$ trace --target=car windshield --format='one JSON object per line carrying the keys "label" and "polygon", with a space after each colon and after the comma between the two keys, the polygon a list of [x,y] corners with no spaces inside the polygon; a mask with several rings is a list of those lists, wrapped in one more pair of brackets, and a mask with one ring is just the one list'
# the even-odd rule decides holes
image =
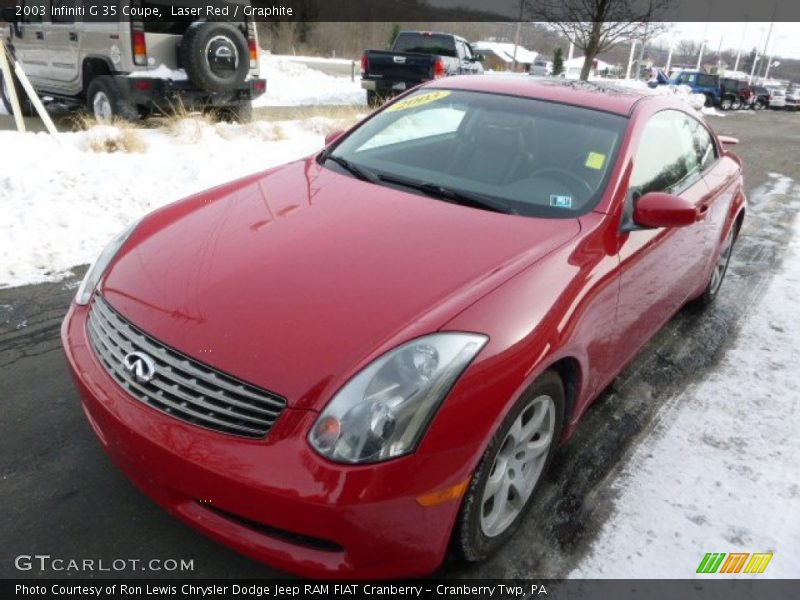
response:
{"label": "car windshield", "polygon": [[558,218],[572,217],[591,211],[599,200],[613,165],[628,120],[624,117],[582,107],[520,97],[462,90],[423,89],[389,106],[364,123],[321,159],[326,167],[342,172],[348,172],[379,185],[395,186],[442,199],[527,216]]}

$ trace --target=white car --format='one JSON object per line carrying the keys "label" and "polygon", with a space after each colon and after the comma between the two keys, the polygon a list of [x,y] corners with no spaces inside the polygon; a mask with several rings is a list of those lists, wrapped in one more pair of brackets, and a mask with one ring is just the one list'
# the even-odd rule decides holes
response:
{"label": "white car", "polygon": [[769,92],[769,107],[775,109],[780,108],[782,109],[786,107],[786,95],[784,90],[779,88],[767,88]]}
{"label": "white car", "polygon": [[785,95],[785,106],[787,110],[796,110],[800,109],[800,86],[792,86],[787,89]]}

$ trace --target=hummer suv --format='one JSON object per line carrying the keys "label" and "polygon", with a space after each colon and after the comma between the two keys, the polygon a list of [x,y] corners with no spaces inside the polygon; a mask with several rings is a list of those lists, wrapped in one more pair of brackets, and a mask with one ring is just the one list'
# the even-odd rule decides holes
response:
{"label": "hummer suv", "polygon": [[[90,114],[105,122],[114,118],[135,119],[153,112],[170,112],[179,106],[189,109],[212,110],[245,122],[252,116],[252,100],[266,92],[266,81],[259,77],[259,51],[255,23],[245,15],[244,0],[230,0],[227,5],[239,4],[240,21],[204,20],[169,21],[172,3],[161,0],[103,0],[100,11],[116,6],[116,18],[91,17],[87,7],[98,3],[73,0],[24,0],[15,7],[3,9],[3,19],[10,24],[2,35],[10,52],[21,65],[39,95],[70,106],[85,106]],[[16,84],[23,114],[32,115],[33,109],[16,78],[13,82],[2,81],[3,101],[9,111],[8,86]],[[144,17],[154,9],[160,12],[161,19]],[[76,11],[84,11],[82,16],[76,16]]]}

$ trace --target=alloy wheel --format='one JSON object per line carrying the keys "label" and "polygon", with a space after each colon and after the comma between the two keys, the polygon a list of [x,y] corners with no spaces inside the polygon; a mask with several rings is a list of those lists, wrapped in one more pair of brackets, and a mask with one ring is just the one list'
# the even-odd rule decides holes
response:
{"label": "alloy wheel", "polygon": [[714,267],[710,284],[710,292],[712,296],[716,294],[720,287],[728,266],[732,252],[734,232],[732,228],[725,240],[718,259]]}
{"label": "alloy wheel", "polygon": [[495,537],[501,534],[512,524],[523,509],[534,489],[544,467],[554,437],[556,418],[555,403],[550,395],[540,395],[532,400],[519,414],[509,429],[494,459],[481,499],[480,518],[481,529],[486,537]]}

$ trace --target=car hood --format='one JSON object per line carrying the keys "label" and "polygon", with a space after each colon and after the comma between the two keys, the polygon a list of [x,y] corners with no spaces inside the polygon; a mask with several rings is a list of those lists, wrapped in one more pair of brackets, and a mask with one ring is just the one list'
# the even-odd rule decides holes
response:
{"label": "car hood", "polygon": [[398,343],[434,330],[518,271],[572,238],[581,230],[577,219],[549,220],[510,216],[457,205],[360,181],[319,166],[313,159],[307,159],[204,192],[162,209],[144,220],[120,251],[100,284],[100,292],[122,315],[151,336],[193,358],[285,397],[294,408],[320,409],[329,396],[369,360]]}

